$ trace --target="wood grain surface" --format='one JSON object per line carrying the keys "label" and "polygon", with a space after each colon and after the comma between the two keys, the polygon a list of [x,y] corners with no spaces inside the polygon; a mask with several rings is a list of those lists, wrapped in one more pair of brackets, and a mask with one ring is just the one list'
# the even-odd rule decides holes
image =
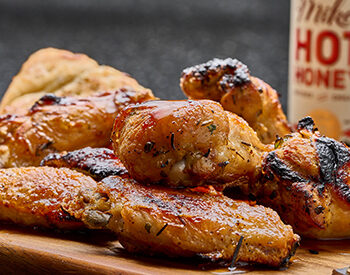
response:
{"label": "wood grain surface", "polygon": [[99,274],[217,274],[221,275],[236,274],[240,271],[251,274],[331,274],[334,268],[342,268],[350,265],[350,240],[334,241],[318,241],[304,240],[302,244],[288,269],[284,270],[274,270],[256,267],[240,268],[230,273],[227,268],[210,267],[205,265],[201,265],[194,260],[185,260],[136,256],[126,253],[112,235],[106,232],[89,232],[77,233],[45,232],[20,228],[8,225],[1,225],[0,234],[0,274],[7,274]]}

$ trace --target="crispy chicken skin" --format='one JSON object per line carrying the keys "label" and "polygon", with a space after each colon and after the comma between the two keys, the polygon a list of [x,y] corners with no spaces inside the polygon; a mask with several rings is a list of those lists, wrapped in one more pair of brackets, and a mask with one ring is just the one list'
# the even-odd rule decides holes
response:
{"label": "crispy chicken skin", "polygon": [[1,101],[0,106],[0,114],[8,114],[25,115],[29,108],[44,95],[49,93],[61,97],[66,96],[87,97],[97,92],[106,91],[111,91],[123,88],[136,91],[146,91],[151,94],[151,91],[143,87],[134,79],[125,73],[108,66],[100,65],[94,60],[83,54],[79,54],[64,50],[52,48],[44,48],[33,53],[23,65],[19,73],[13,79]]}
{"label": "crispy chicken skin", "polygon": [[311,117],[306,117],[298,123],[298,131],[274,142],[276,149],[267,154],[263,162],[263,168],[264,178],[260,183],[252,184],[250,192],[256,196],[258,202],[271,207],[277,211],[285,222],[292,225],[296,232],[308,237],[325,239],[334,238],[350,238],[350,151],[347,146],[333,139],[322,136],[315,129]]}
{"label": "crispy chicken skin", "polygon": [[181,75],[180,85],[184,93],[191,99],[210,99],[220,102],[225,110],[232,112],[244,118],[248,123],[257,133],[262,142],[266,144],[272,143],[275,139],[276,135],[283,136],[291,132],[289,125],[278,98],[277,92],[266,83],[258,78],[251,76],[246,65],[235,59],[228,58],[226,59],[215,59],[211,60],[206,63],[185,69]]}
{"label": "crispy chicken skin", "polygon": [[38,166],[41,160],[49,153],[65,151],[69,151],[89,146],[94,147],[105,147],[109,145],[110,141],[110,137],[113,121],[120,108],[126,105],[143,101],[153,99],[153,95],[146,91],[142,92],[138,92],[122,89],[117,91],[100,93],[87,98],[57,97],[53,95],[47,95],[43,97],[33,105],[31,109],[24,116],[6,115],[0,117],[0,167],[6,168],[11,167]]}
{"label": "crispy chicken skin", "polygon": [[238,260],[243,261],[278,266],[286,264],[298,245],[299,236],[293,233],[292,228],[288,225],[284,225],[275,211],[261,206],[252,206],[245,202],[231,200],[220,193],[216,193],[174,189],[163,187],[142,185],[127,177],[112,176],[104,179],[99,185],[97,189],[90,189],[82,190],[77,197],[66,205],[65,210],[85,222],[89,228],[108,228],[117,234],[118,239],[127,251],[148,254],[163,254],[173,257],[190,257],[198,255],[214,260],[231,260],[240,236],[244,237],[242,246],[238,255]]}
{"label": "crispy chicken skin", "polygon": [[255,180],[260,173],[261,161],[261,153],[266,151],[267,147],[261,143],[256,134],[242,118],[229,112],[224,111],[220,104],[210,100],[190,101],[154,101],[126,107],[120,112],[115,121],[113,130],[112,139],[115,152],[127,169],[132,177],[140,182],[147,183],[161,182],[171,186],[195,186],[207,184],[222,185],[229,185],[237,182],[246,183],[251,180]]}
{"label": "crispy chicken skin", "polygon": [[0,221],[9,221],[20,225],[29,226],[36,226],[50,228],[68,229],[72,230],[85,228],[84,224],[63,210],[63,202],[72,200],[81,188],[96,188],[96,183],[92,178],[66,168],[59,169],[48,167],[28,167],[24,168],[20,168],[0,169],[0,176],[1,180],[0,187]]}
{"label": "crispy chicken skin", "polygon": [[76,170],[83,173],[88,175],[99,181],[106,177],[113,175],[126,175],[128,172],[119,159],[115,156],[113,151],[109,149],[105,148],[94,148],[89,147],[81,149],[70,152],[54,153],[50,154],[43,159],[40,164],[42,166],[47,166],[60,168],[61,167],[65,167]]}

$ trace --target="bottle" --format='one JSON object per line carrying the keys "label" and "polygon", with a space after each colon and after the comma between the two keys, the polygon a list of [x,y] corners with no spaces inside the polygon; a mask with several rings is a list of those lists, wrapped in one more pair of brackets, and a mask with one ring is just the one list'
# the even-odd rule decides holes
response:
{"label": "bottle", "polygon": [[289,90],[288,117],[292,124],[296,125],[299,119],[309,115],[313,118],[321,134],[350,143],[350,0],[291,0],[291,7],[290,43],[289,62]]}

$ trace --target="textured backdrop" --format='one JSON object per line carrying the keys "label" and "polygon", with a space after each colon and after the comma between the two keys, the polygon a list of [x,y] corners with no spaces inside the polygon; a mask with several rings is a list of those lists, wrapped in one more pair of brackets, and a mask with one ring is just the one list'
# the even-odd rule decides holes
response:
{"label": "textured backdrop", "polygon": [[160,0],[52,0],[48,1],[34,0],[0,0],[0,90],[2,94],[29,54],[38,49],[49,46],[68,49],[72,51],[86,53],[100,63],[110,65],[129,73],[145,86],[151,88],[157,96],[166,99],[180,99],[184,97],[179,87],[179,77],[183,68],[206,61],[214,57],[235,57],[247,64],[253,75],[260,77],[277,89],[281,96],[282,105],[286,109],[287,91],[288,58],[289,1],[273,0],[176,0],[172,1]]}

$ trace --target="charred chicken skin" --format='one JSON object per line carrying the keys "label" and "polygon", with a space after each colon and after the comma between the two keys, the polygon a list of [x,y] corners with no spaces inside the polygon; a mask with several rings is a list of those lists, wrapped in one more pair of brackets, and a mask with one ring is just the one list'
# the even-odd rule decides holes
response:
{"label": "charred chicken skin", "polygon": [[311,118],[307,117],[299,122],[298,131],[275,142],[276,149],[266,155],[263,162],[263,178],[259,183],[250,185],[250,192],[256,197],[258,202],[275,209],[286,223],[291,224],[297,232],[307,237],[324,239],[335,238],[350,238],[350,151],[347,146],[333,139],[323,136],[314,128],[314,124]]}
{"label": "charred chicken skin", "polygon": [[232,112],[244,118],[248,123],[257,133],[261,141],[266,144],[272,143],[276,139],[276,135],[283,136],[291,132],[289,125],[278,98],[277,92],[266,83],[258,78],[251,76],[246,65],[235,59],[228,58],[226,59],[214,59],[206,63],[191,67],[184,70],[180,81],[180,85],[184,93],[191,99],[210,99],[220,102],[225,110]]}
{"label": "charred chicken skin", "polygon": [[43,159],[40,164],[42,166],[47,166],[59,168],[62,167],[73,169],[88,175],[99,181],[106,177],[113,175],[125,175],[128,173],[126,169],[119,159],[115,156],[113,151],[109,149],[105,148],[94,148],[89,147],[81,149],[70,152],[54,153],[50,154]]}
{"label": "charred chicken skin", "polygon": [[209,101],[176,101],[172,102],[160,101],[149,102],[134,106],[129,106],[122,111],[114,126],[112,139],[114,143],[115,151],[133,178],[144,183],[160,182],[173,186],[195,186],[203,184],[211,184],[222,187],[233,186],[239,187],[244,194],[254,196],[257,202],[275,209],[287,223],[292,225],[299,234],[314,238],[342,238],[350,236],[350,196],[349,170],[350,152],[348,147],[332,139],[321,136],[313,127],[313,123],[310,118],[300,121],[298,131],[276,141],[273,148],[262,145],[254,132],[242,119],[231,113],[223,111],[219,104]]}
{"label": "charred chicken skin", "polygon": [[[212,260],[224,259],[229,261],[237,246],[240,236],[244,237],[244,247],[238,258],[243,261],[262,263],[274,266],[286,264],[293,253],[298,244],[299,237],[292,233],[289,226],[283,225],[274,211],[260,206],[253,206],[241,201],[234,201],[224,196],[210,187],[201,187],[187,190],[183,189],[178,190],[156,186],[144,186],[129,177],[126,170],[109,149],[101,148],[87,148],[64,154],[53,154],[46,157],[42,164],[58,167],[69,167],[81,171],[99,179],[105,178],[98,188],[87,190],[83,188],[76,199],[70,203],[65,209],[78,219],[84,221],[89,228],[108,228],[116,233],[120,241],[128,251],[133,252],[153,254],[162,253],[173,257],[201,255]],[[273,228],[270,234],[264,234],[264,226]],[[273,236],[277,236],[275,242],[265,245]],[[107,177],[120,173],[123,177]],[[177,233],[182,227],[185,231],[181,234]],[[210,240],[208,248],[204,240]],[[220,239],[221,234],[227,237]],[[219,216],[215,218],[212,212]],[[282,234],[286,234],[283,241]],[[96,161],[96,167],[92,164]]]}
{"label": "charred chicken skin", "polygon": [[232,113],[224,111],[220,104],[210,100],[190,101],[155,101],[129,106],[123,109],[116,118],[113,130],[112,139],[115,152],[128,170],[130,175],[139,182],[148,183],[160,182],[172,186],[195,186],[209,184],[219,185],[242,184],[255,179],[260,174],[261,162],[261,153],[269,149],[261,143],[256,134],[242,118]]}
{"label": "charred chicken skin", "polygon": [[[271,209],[226,197],[209,185],[224,187],[229,185],[250,186],[261,176],[261,160],[272,148],[261,143],[254,130],[238,115],[224,111],[220,104],[209,100],[138,103],[155,99],[151,91],[140,86],[137,82],[116,70],[103,66],[90,70],[94,63],[83,57],[75,56],[73,61],[65,58],[68,53],[50,49],[39,53],[27,64],[12,84],[0,106],[2,111],[11,109],[11,114],[0,117],[0,167],[23,167],[19,168],[0,169],[0,220],[13,222],[21,225],[65,229],[108,229],[116,233],[121,243],[127,251],[148,254],[163,254],[174,257],[190,257],[198,255],[209,259],[230,261],[237,256],[237,260],[274,266],[284,266],[294,253],[300,239],[289,226],[283,223],[276,212]],[[265,118],[276,114],[267,110],[280,107],[266,107],[263,95],[251,111],[244,107],[248,97],[255,97],[255,90],[274,98],[257,85],[253,77],[246,81],[243,71],[236,73],[230,63],[219,69],[226,71],[220,77],[220,89],[224,90],[226,94],[212,98],[223,104],[227,110],[235,111],[237,98],[241,117],[246,117],[265,143],[267,139],[265,131],[280,127],[275,119],[261,125]],[[96,90],[117,84],[121,87],[133,87],[90,95]],[[42,97],[27,112],[22,109],[48,89],[54,93]],[[109,147],[113,118],[120,112],[124,108],[115,121],[112,135],[114,150],[118,157],[109,149],[91,147]],[[198,186],[191,189],[173,189],[155,184],[162,183],[177,187]],[[247,89],[246,95],[235,94],[237,87]],[[52,54],[52,59],[44,62],[38,57]],[[40,77],[32,82],[26,82],[31,74]],[[61,60],[60,66],[56,67],[54,60]],[[233,76],[226,72],[227,68],[234,71]],[[65,73],[64,78],[55,78],[60,73]],[[263,82],[263,88],[274,90]],[[142,185],[135,180],[147,183],[152,185]],[[262,106],[261,113],[254,112]],[[209,91],[217,92],[212,86]],[[40,165],[45,167],[24,167]],[[205,77],[211,78],[211,73]]]}
{"label": "charred chicken skin", "polygon": [[48,167],[28,167],[24,168],[20,168],[0,169],[0,221],[9,221],[20,225],[29,226],[36,226],[50,228],[68,229],[72,230],[85,228],[84,224],[63,210],[63,203],[72,200],[81,188],[96,188],[96,183],[92,178],[66,168],[59,169]]}
{"label": "charred chicken skin", "polygon": [[286,264],[298,245],[299,236],[293,233],[292,228],[282,222],[275,211],[261,206],[252,206],[245,202],[232,200],[218,193],[210,193],[191,190],[182,190],[156,186],[147,186],[139,184],[134,180],[126,177],[113,176],[104,179],[96,189],[84,189],[64,208],[78,219],[84,221],[89,228],[108,228],[117,234],[118,239],[127,251],[148,254],[163,254],[173,257],[190,257],[198,255],[214,260],[231,260],[240,237],[243,236],[243,242],[238,254],[238,260],[243,261],[278,266]]}
{"label": "charred chicken skin", "polygon": [[49,153],[74,150],[89,146],[94,147],[105,147],[109,145],[112,126],[115,117],[121,107],[133,103],[141,102],[147,100],[153,99],[153,95],[148,90],[143,92],[136,92],[123,89],[112,92],[101,93],[84,99],[80,99],[67,97],[57,97],[53,95],[47,95],[43,97],[33,105],[31,109],[24,116],[6,115],[0,117],[0,167],[6,168],[11,167],[38,166],[43,158]]}

